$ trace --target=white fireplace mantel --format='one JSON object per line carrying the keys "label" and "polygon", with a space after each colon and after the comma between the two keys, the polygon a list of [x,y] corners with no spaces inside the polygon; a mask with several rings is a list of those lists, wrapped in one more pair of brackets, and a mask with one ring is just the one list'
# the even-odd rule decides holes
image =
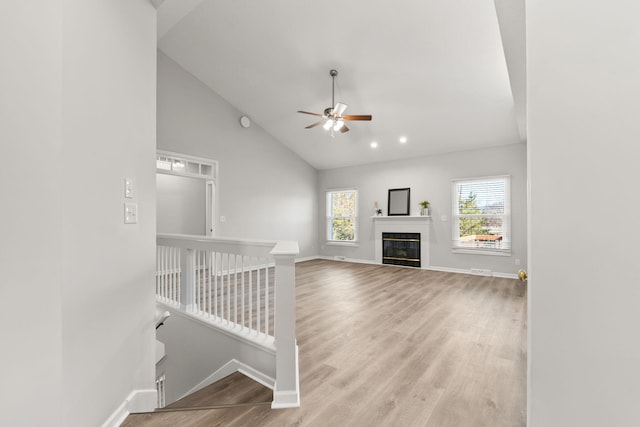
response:
{"label": "white fireplace mantel", "polygon": [[430,232],[431,216],[373,216],[374,228],[375,262],[381,264],[382,262],[382,233],[420,233],[421,237],[421,268],[428,268],[430,265]]}

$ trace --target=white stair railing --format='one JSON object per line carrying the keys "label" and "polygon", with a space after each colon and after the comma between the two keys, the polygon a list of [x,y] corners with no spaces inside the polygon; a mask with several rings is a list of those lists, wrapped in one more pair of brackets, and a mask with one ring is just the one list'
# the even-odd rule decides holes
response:
{"label": "white stair railing", "polygon": [[192,254],[195,262],[194,269],[195,292],[193,310],[201,316],[256,335],[273,336],[273,304],[275,289],[274,277],[275,273],[275,267],[274,260],[267,257],[258,257],[208,250],[195,250]]}
{"label": "white stair railing", "polygon": [[156,378],[157,403],[156,404],[157,408],[164,408],[166,403],[165,398],[165,385],[166,379],[165,374],[162,374]]}
{"label": "white stair railing", "polygon": [[157,246],[157,263],[156,286],[156,295],[164,303],[174,305],[180,305],[181,279],[181,253],[179,248],[167,246]]}
{"label": "white stair railing", "polygon": [[297,242],[276,242],[217,238],[198,236],[161,234],[157,236],[157,268],[156,293],[158,302],[198,318],[243,340],[247,340],[275,352],[274,408],[294,407],[299,406],[297,351],[295,335],[295,257],[298,253]]}

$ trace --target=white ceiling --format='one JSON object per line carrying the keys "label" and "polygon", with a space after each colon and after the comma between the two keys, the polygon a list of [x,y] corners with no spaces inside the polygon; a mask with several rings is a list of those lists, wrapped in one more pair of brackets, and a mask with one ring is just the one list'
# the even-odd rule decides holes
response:
{"label": "white ceiling", "polygon": [[[162,51],[316,168],[324,169],[523,142],[525,133],[524,0],[451,0],[399,0],[381,3],[369,0],[327,1],[295,0],[165,0],[158,10],[159,47]],[[331,78],[328,71],[337,68],[336,100],[348,104],[345,114],[373,114],[372,122],[347,122],[352,131],[332,137],[321,127],[305,129],[316,117],[295,113],[300,110],[322,113],[331,103]],[[400,135],[409,138],[406,144],[399,143]],[[369,147],[372,141],[379,143],[376,149]]]}

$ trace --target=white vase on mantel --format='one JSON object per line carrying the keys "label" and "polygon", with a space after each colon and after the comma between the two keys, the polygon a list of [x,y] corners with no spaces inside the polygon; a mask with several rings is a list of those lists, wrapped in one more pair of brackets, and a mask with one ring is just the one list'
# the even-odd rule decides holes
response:
{"label": "white vase on mantel", "polygon": [[428,207],[426,208],[421,208],[420,213],[421,216],[428,216],[429,214],[429,209]]}

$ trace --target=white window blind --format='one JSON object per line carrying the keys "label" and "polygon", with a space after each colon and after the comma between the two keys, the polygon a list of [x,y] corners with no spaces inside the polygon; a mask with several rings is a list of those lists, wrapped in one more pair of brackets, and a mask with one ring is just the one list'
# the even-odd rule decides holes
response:
{"label": "white window blind", "polygon": [[327,197],[326,201],[327,209],[327,241],[334,242],[357,242],[357,190],[352,189],[347,190],[331,191],[326,192]]}
{"label": "white window blind", "polygon": [[453,205],[453,238],[452,247],[454,251],[466,252],[470,251],[475,252],[508,254],[511,250],[510,219],[510,176],[505,176],[458,180],[454,180],[452,185],[453,193],[452,197]]}

